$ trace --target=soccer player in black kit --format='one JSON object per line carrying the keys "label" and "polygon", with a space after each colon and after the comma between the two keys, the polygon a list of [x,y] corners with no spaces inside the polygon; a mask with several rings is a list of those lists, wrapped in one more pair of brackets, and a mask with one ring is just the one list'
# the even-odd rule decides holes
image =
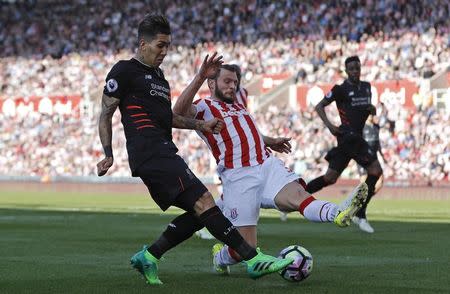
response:
{"label": "soccer player in black kit", "polygon": [[[369,146],[362,136],[362,132],[367,118],[369,114],[376,115],[376,109],[371,103],[371,86],[369,82],[360,81],[361,65],[359,58],[356,55],[345,59],[345,68],[348,78],[340,85],[335,85],[329,93],[319,102],[315,108],[318,114],[332,134],[337,138],[338,146],[331,149],[327,154],[325,158],[329,163],[329,167],[325,174],[309,182],[306,189],[310,193],[314,193],[329,185],[334,184],[342,172],[348,165],[350,160],[353,159],[367,171],[367,178],[365,182],[368,187],[368,193],[366,201],[356,215],[359,220],[368,224],[366,214],[367,205],[375,192],[375,186],[382,173],[382,169],[375,152]],[[333,102],[335,100],[341,121],[341,125],[338,127],[334,125],[329,121],[324,108]],[[372,233],[373,229],[367,232]]]}
{"label": "soccer player in black kit", "polygon": [[[215,204],[213,197],[207,189],[190,170],[182,158],[176,154],[178,150],[172,141],[171,127],[199,130],[218,133],[224,123],[218,120],[204,121],[185,118],[172,113],[169,84],[159,66],[167,54],[171,40],[170,24],[163,15],[147,15],[140,23],[138,29],[138,51],[134,58],[117,62],[107,76],[102,99],[102,109],[99,122],[99,135],[106,157],[97,164],[98,175],[103,176],[113,164],[112,139],[112,116],[118,106],[120,110],[127,142],[126,144],[132,176],[140,177],[148,189],[153,199],[163,211],[172,205],[187,211],[172,221],[158,239],[151,246],[146,246],[131,258],[131,265],[141,273],[149,284],[163,284],[158,277],[158,262],[165,252],[191,237],[198,230],[205,227],[219,240],[227,244],[243,256],[250,277],[257,278],[284,268],[291,263],[293,259],[279,259],[262,253],[248,244]],[[215,53],[210,59],[206,56],[196,77],[205,80],[215,74],[222,61]],[[198,90],[192,82],[181,95],[195,95]]]}

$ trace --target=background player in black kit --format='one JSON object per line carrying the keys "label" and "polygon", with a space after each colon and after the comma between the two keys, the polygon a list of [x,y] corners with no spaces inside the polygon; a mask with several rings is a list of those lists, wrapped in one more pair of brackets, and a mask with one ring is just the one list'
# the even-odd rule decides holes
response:
{"label": "background player in black kit", "polygon": [[[329,163],[328,169],[324,175],[317,178],[308,183],[306,190],[310,193],[314,193],[329,185],[334,184],[342,172],[348,165],[350,160],[353,159],[367,171],[367,176],[366,183],[368,187],[368,193],[367,200],[357,214],[360,221],[368,224],[366,214],[366,207],[375,192],[375,186],[382,173],[382,169],[376,155],[369,146],[362,136],[362,132],[367,118],[369,114],[376,115],[376,108],[371,104],[371,85],[367,82],[360,81],[361,66],[359,58],[356,55],[345,59],[345,68],[348,78],[340,85],[335,85],[329,93],[319,102],[315,108],[318,114],[332,134],[337,137],[338,146],[331,149],[327,154],[325,158]],[[341,125],[338,127],[334,125],[329,121],[324,108],[333,102],[335,100],[341,121]]]}
{"label": "background player in black kit", "polygon": [[[227,244],[244,257],[248,272],[253,279],[269,273],[275,272],[287,266],[293,260],[279,259],[263,254],[248,244],[215,204],[211,194],[190,170],[182,158],[176,154],[178,150],[172,141],[171,127],[213,132],[219,132],[223,122],[216,120],[206,122],[185,118],[171,112],[170,87],[162,71],[159,67],[167,54],[171,40],[170,26],[166,18],[160,15],[147,15],[140,23],[138,29],[138,50],[136,56],[129,60],[122,60],[115,64],[107,76],[102,99],[102,110],[99,123],[99,134],[105,153],[105,158],[97,164],[99,176],[103,176],[113,164],[111,119],[115,109],[119,107],[124,128],[130,168],[133,176],[140,177],[148,188],[154,201],[164,210],[173,205],[187,211],[171,222],[159,238],[150,246],[144,246],[143,250],[136,253],[131,259],[131,265],[144,276],[149,284],[161,284],[158,275],[158,262],[163,254],[187,239],[204,226],[218,239]],[[210,58],[206,57],[195,79],[206,79],[213,75],[223,60],[215,54]],[[194,95],[198,90],[192,82],[181,95]]]}
{"label": "background player in black kit", "polygon": [[[379,136],[380,128],[379,121],[378,117],[373,115],[369,115],[363,130],[363,137],[367,142],[371,151],[376,154],[380,154],[383,161],[386,165],[387,162],[382,151]],[[353,222],[358,225],[360,229],[373,234],[374,230],[365,217],[364,218],[367,205],[365,205],[362,210],[353,217]],[[374,193],[375,195],[380,190],[383,185],[383,175],[381,175],[377,182],[375,186]],[[367,172],[362,166],[358,166],[358,170],[361,176],[360,180],[363,182],[367,179]]]}

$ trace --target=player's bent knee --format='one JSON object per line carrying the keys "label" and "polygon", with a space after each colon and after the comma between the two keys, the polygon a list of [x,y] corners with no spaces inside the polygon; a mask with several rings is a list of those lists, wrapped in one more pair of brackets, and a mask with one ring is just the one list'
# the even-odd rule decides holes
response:
{"label": "player's bent knee", "polygon": [[194,207],[194,211],[195,211],[197,215],[201,215],[201,214],[215,206],[217,206],[216,205],[211,193],[208,191],[207,191],[195,202]]}
{"label": "player's bent knee", "polygon": [[383,172],[380,166],[373,166],[375,167],[370,167],[367,171],[368,175],[376,176],[377,177],[381,177],[383,173]]}
{"label": "player's bent knee", "polygon": [[275,203],[279,210],[286,212],[292,212],[297,211],[301,203],[311,195],[304,189],[302,185],[296,181],[290,183],[286,186],[279,192],[275,198]]}

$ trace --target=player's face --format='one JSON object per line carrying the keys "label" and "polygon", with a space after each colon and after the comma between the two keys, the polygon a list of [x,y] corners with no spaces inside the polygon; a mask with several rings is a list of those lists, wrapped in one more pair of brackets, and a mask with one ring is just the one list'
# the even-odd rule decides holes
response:
{"label": "player's face", "polygon": [[161,34],[157,34],[154,38],[150,40],[146,40],[142,39],[140,42],[140,50],[143,57],[145,63],[152,66],[159,67],[161,63],[162,63],[168,52],[171,41],[171,35]]}
{"label": "player's face", "polygon": [[352,61],[346,65],[346,69],[345,70],[347,74],[350,81],[353,82],[359,82],[360,78],[361,70],[361,66],[359,62],[357,61]]}
{"label": "player's face", "polygon": [[236,92],[238,81],[236,73],[222,68],[215,84],[214,92],[216,97],[223,101],[227,103],[233,103],[236,96]]}

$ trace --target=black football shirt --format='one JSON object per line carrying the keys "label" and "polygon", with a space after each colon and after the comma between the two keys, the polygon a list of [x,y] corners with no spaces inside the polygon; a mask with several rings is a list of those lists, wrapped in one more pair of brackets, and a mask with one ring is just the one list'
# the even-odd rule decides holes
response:
{"label": "black football shirt", "polygon": [[371,87],[370,83],[361,81],[358,85],[351,84],[347,79],[340,85],[335,85],[330,92],[326,94],[325,98],[331,101],[335,101],[338,109],[341,121],[341,125],[339,128],[344,132],[355,132],[360,135],[362,135],[362,131],[368,116],[370,113],[368,108],[371,104]]}
{"label": "black football shirt", "polygon": [[161,69],[149,66],[140,62],[137,59],[133,58],[129,60],[122,60],[116,63],[108,74],[105,80],[105,84],[103,93],[108,96],[120,99],[119,107],[121,115],[121,121],[123,125],[127,143],[127,149],[130,167],[133,175],[136,169],[143,163],[153,156],[170,156],[174,154],[178,151],[172,140],[172,122],[173,114],[171,109],[170,90],[169,83],[165,78]]}

